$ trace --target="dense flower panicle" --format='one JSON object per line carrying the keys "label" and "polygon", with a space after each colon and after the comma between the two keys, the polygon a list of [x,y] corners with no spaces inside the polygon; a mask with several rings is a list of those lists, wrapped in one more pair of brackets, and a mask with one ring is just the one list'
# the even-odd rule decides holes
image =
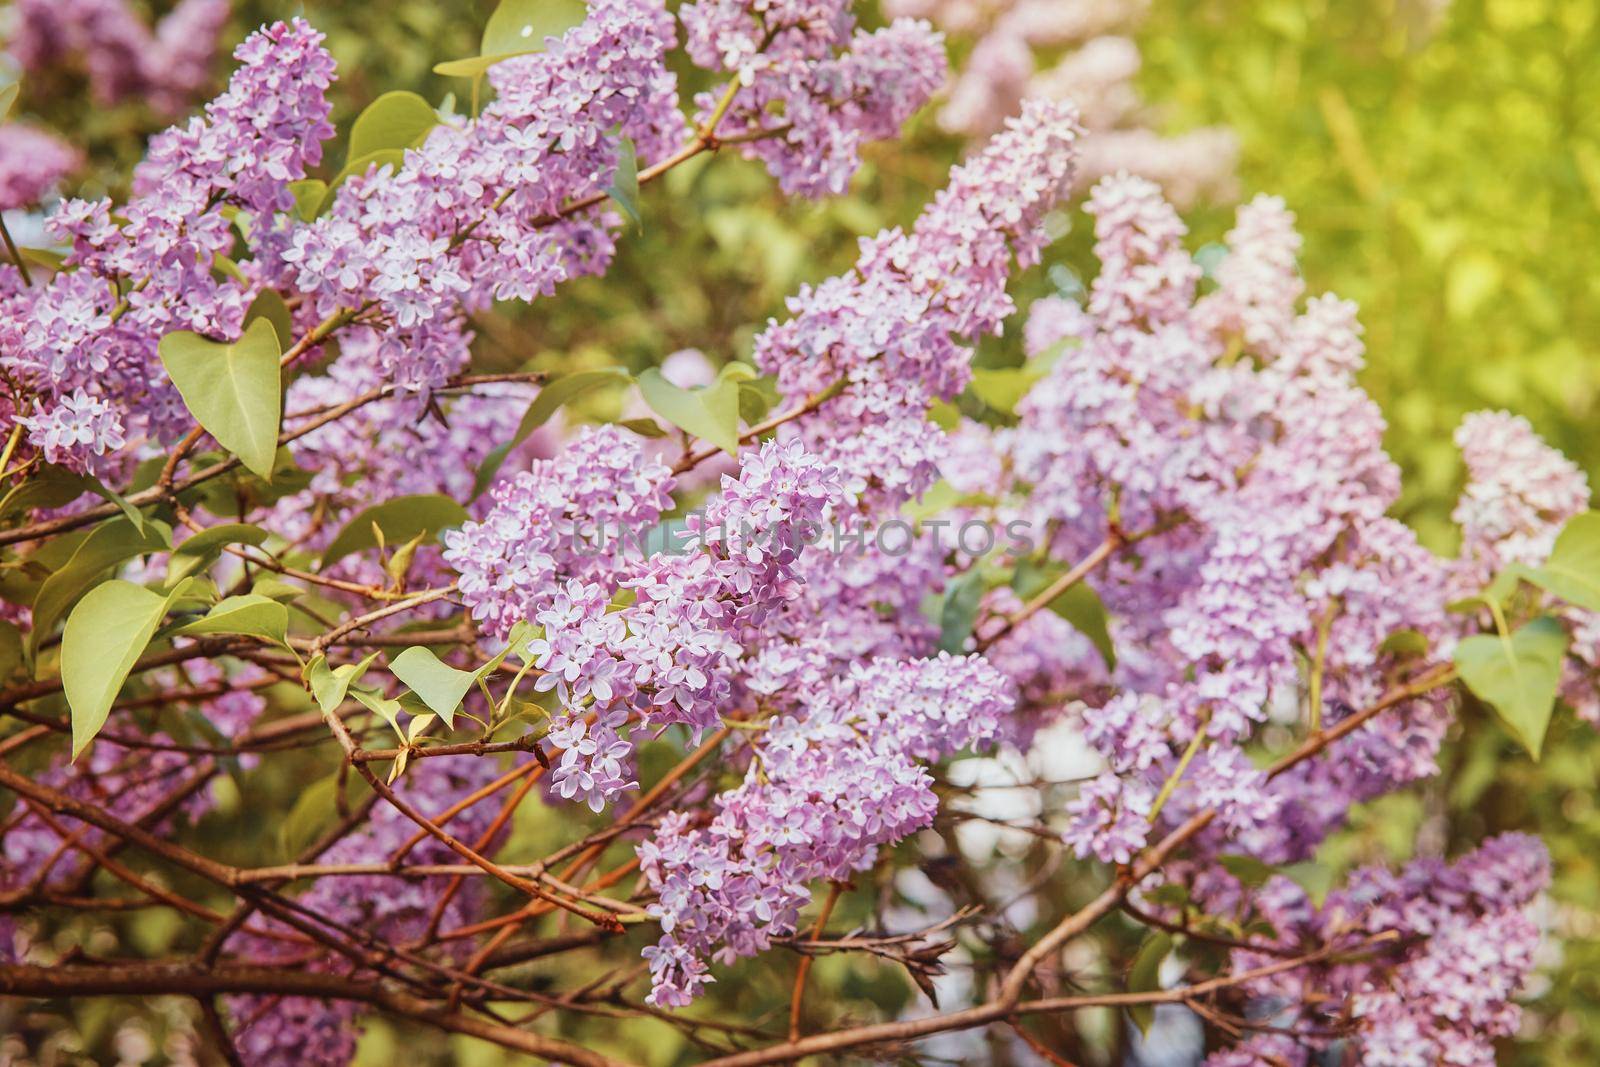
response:
{"label": "dense flower panicle", "polygon": [[906,18],[872,33],[857,31],[848,0],[786,0],[752,5],[734,0],[699,0],[680,9],[689,56],[701,67],[735,74],[742,88],[726,105],[719,93],[705,93],[696,98],[697,120],[703,123],[727,107],[720,135],[739,140],[744,156],[763,161],[786,193],[808,195],[841,194],[860,163],[859,149],[866,142],[888,138],[944,83],[946,66],[941,37],[924,23]]}
{"label": "dense flower panicle", "polygon": [[[1318,1029],[1342,1017],[1353,1017],[1361,1063],[1393,1067],[1440,1063],[1487,1067],[1496,1062],[1493,1042],[1514,1032],[1521,1012],[1512,1000],[1531,970],[1539,932],[1527,909],[1550,880],[1549,856],[1540,842],[1523,834],[1505,834],[1452,863],[1431,859],[1415,860],[1397,874],[1381,868],[1360,869],[1316,908],[1300,887],[1279,876],[1252,898],[1230,891],[1225,896],[1248,917],[1250,907],[1275,930],[1274,942],[1281,947],[1321,943],[1357,947],[1374,937],[1388,938],[1390,945],[1354,955],[1352,962],[1320,964],[1248,983],[1249,994],[1276,1012],[1286,1007],[1306,1024],[1297,1054],[1284,1062],[1307,1063],[1329,1038],[1316,1036]],[[1206,1067],[1233,1067],[1264,1051],[1257,1041],[1209,1057]],[[1233,951],[1237,970],[1261,967],[1277,957],[1247,950]],[[1214,908],[1225,902],[1212,888],[1205,893]]]}
{"label": "dense flower panicle", "polygon": [[1503,412],[1482,412],[1468,415],[1454,436],[1467,467],[1467,483],[1452,516],[1462,529],[1462,589],[1478,589],[1508,563],[1539,564],[1545,561],[1564,522],[1588,506],[1590,495],[1586,477],[1577,466],[1539,439],[1526,419]]}
{"label": "dense flower panicle", "polygon": [[842,879],[871,865],[879,849],[929,824],[937,806],[931,779],[916,760],[935,759],[967,747],[992,743],[1015,697],[1008,680],[981,659],[943,655],[926,661],[880,660],[854,667],[847,675],[799,697],[802,707],[773,721],[758,743],[759,758],[739,788],[716,797],[716,813],[705,827],[685,815],[669,817],[639,851],[645,875],[660,897],[653,909],[665,935],[646,955],[652,970],[651,1004],[676,1007],[689,1003],[710,980],[707,959],[725,962],[766,950],[772,937],[792,933],[814,879]]}
{"label": "dense flower panicle", "polygon": [[69,175],[82,165],[82,156],[76,149],[48,133],[25,124],[11,123],[0,127],[0,212],[37,205]]}
{"label": "dense flower panicle", "polygon": [[142,96],[167,115],[181,110],[206,84],[230,10],[229,0],[182,0],[150,29],[123,0],[16,0],[15,32],[8,45],[9,54],[30,74],[81,60],[95,99],[99,104],[114,104],[128,97]]}
{"label": "dense flower panicle", "polygon": [[284,281],[309,295],[321,316],[369,306],[390,328],[384,348],[388,378],[415,390],[433,389],[466,363],[466,346],[426,342],[441,331],[459,334],[463,311],[485,307],[494,300],[527,300],[546,295],[570,276],[602,272],[612,254],[616,217],[600,208],[557,221],[566,203],[603,190],[618,164],[621,137],[634,139],[641,162],[658,160],[682,137],[675,80],[662,63],[675,38],[672,19],[654,0],[600,0],[589,7],[588,18],[537,53],[502,61],[488,73],[498,96],[476,119],[445,121],[418,148],[407,150],[402,167],[376,166],[340,187],[329,215],[274,235]]}
{"label": "dense flower panicle", "polygon": [[135,195],[113,218],[109,201],[66,201],[48,222],[54,237],[70,245],[67,267],[44,285],[18,289],[0,297],[0,367],[29,392],[37,405],[23,420],[31,445],[69,468],[113,470],[112,449],[143,437],[168,440],[186,431],[191,421],[160,363],[156,344],[165,333],[185,329],[223,338],[238,336],[252,292],[250,283],[211,270],[212,262],[233,252],[236,232],[223,208],[239,208],[261,220],[293,203],[286,187],[320,159],[321,141],[331,134],[325,93],[334,68],[317,32],[298,20],[273,25],[249,37],[235,53],[241,64],[225,92],[207,106],[205,115],[157,136],[135,176]]}
{"label": "dense flower panicle", "polygon": [[[1363,353],[1351,305],[1327,296],[1298,309],[1297,239],[1280,204],[1262,200],[1243,208],[1214,292],[1196,299],[1200,271],[1182,247],[1183,225],[1150,181],[1125,175],[1103,180],[1090,195],[1101,267],[1082,310],[1057,297],[1037,305],[1026,336],[1031,353],[1057,352],[1045,379],[1020,406],[1022,423],[1000,441],[1036,525],[1057,524],[1056,554],[1078,559],[1106,534],[1113,500],[1124,534],[1142,534],[1137,568],[1115,560],[1089,580],[1113,614],[1112,633],[1125,655],[1111,681],[1122,692],[1085,712],[1086,737],[1125,784],[1135,811],[1169,775],[1198,732],[1219,746],[1247,738],[1280,696],[1297,691],[1305,666],[1319,657],[1325,722],[1382,694],[1385,637],[1400,629],[1418,629],[1438,646],[1450,633],[1443,610],[1447,568],[1385,513],[1398,494],[1398,472],[1382,450],[1382,416],[1353,380]],[[1342,820],[1350,805],[1431,773],[1447,718],[1427,701],[1416,701],[1410,713],[1367,724],[1338,746],[1343,759],[1311,762],[1272,784],[1228,749],[1216,749],[1195,762],[1161,815],[1173,826],[1203,806],[1222,813],[1209,833],[1283,862],[1300,858]],[[1075,807],[1069,836],[1082,853],[1119,855],[1142,836],[1106,779]]]}
{"label": "dense flower panicle", "polygon": [[926,208],[909,234],[890,230],[864,242],[855,272],[803,289],[790,302],[791,319],[772,323],[756,342],[757,363],[777,376],[781,390],[793,397],[819,393],[843,378],[845,394],[824,406],[803,432],[807,446],[840,468],[853,492],[865,492],[868,508],[886,511],[922,493],[936,477],[939,448],[938,431],[923,417],[929,401],[953,397],[969,380],[971,350],[958,340],[996,332],[1013,307],[1004,287],[1012,261],[1024,267],[1036,261],[1043,242],[1041,222],[1070,176],[1077,128],[1071,109],[1057,104],[1030,107],[978,155],[952,171],[949,183]]}
{"label": "dense flower panicle", "polygon": [[460,573],[462,599],[487,632],[504,639],[518,622],[531,621],[568,578],[599,579],[618,574],[625,553],[639,551],[639,542],[671,505],[673,479],[666,465],[647,456],[637,437],[615,427],[587,428],[552,460],[536,461],[529,470],[500,482],[490,493],[491,502],[482,519],[445,535],[445,560]]}

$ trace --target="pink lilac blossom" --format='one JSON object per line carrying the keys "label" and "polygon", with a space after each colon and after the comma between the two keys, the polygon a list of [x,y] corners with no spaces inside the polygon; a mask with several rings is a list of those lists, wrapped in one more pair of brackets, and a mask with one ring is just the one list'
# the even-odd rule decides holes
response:
{"label": "pink lilac blossom", "polygon": [[82,156],[77,150],[50,134],[20,122],[0,126],[0,212],[36,206],[69,175],[82,165]]}
{"label": "pink lilac blossom", "polygon": [[792,319],[772,323],[756,342],[756,363],[777,377],[780,389],[789,396],[817,395],[843,379],[844,394],[824,406],[802,431],[807,445],[841,469],[852,492],[865,495],[868,509],[885,512],[924,492],[935,479],[940,448],[938,430],[923,416],[930,401],[953,397],[969,380],[971,350],[961,341],[997,331],[1013,307],[1004,285],[1012,260],[1024,267],[1036,262],[1043,243],[1042,220],[1070,176],[1077,125],[1070,109],[1059,105],[1031,106],[976,157],[952,171],[950,181],[907,233],[892,229],[863,242],[855,272],[803,289],[789,303]]}
{"label": "pink lilac blossom", "polygon": [[[842,193],[859,164],[862,144],[890,137],[943,83],[946,67],[941,37],[923,22],[905,18],[875,32],[856,31],[850,5],[840,0],[791,0],[751,5],[729,0],[701,0],[681,8],[688,54],[704,69],[732,72],[745,87],[732,99],[721,135],[739,140],[745,157],[763,161],[786,193],[812,196]],[[696,97],[697,119],[703,123],[716,112],[721,101],[715,92]]]}
{"label": "pink lilac blossom", "polygon": [[943,656],[919,661],[881,660],[858,666],[831,684],[802,696],[795,714],[775,719],[756,745],[759,756],[741,787],[716,797],[714,816],[702,827],[687,813],[670,816],[639,850],[643,871],[660,898],[651,910],[660,919],[663,937],[644,953],[652,972],[651,1003],[665,1007],[686,1006],[710,980],[707,959],[725,963],[767,950],[773,937],[793,933],[814,879],[843,879],[871,865],[881,847],[930,824],[937,805],[929,776],[916,762],[992,741],[1013,700],[1008,681],[980,659]]}
{"label": "pink lilac blossom", "polygon": [[1078,106],[1086,132],[1076,183],[1080,190],[1118,171],[1130,171],[1157,182],[1174,202],[1186,207],[1205,200],[1230,200],[1236,195],[1234,173],[1239,148],[1231,131],[1215,127],[1170,134],[1157,131],[1158,112],[1144,101],[1135,83],[1143,60],[1132,38],[1149,6],[1140,0],[1119,0],[1066,4],[1053,0],[999,0],[993,3],[890,0],[886,14],[928,18],[950,34],[977,38],[954,78],[938,118],[945,129],[971,137],[987,136],[1030,100],[1069,100]]}
{"label": "pink lilac blossom", "polygon": [[181,110],[206,84],[230,10],[229,0],[183,0],[156,24],[153,32],[130,8],[125,0],[16,0],[15,32],[8,44],[8,52],[27,73],[34,74],[67,64],[81,64],[97,104],[114,104],[130,97],[143,96],[168,116]]}
{"label": "pink lilac blossom", "polygon": [[204,115],[156,136],[134,179],[135,195],[112,217],[110,201],[66,201],[48,223],[53,235],[71,247],[64,269],[43,285],[16,289],[0,297],[0,367],[35,399],[36,407],[24,420],[32,447],[49,450],[54,460],[75,469],[110,470],[116,445],[146,437],[169,441],[187,430],[189,419],[157,356],[157,341],[168,331],[190,329],[210,336],[237,337],[251,293],[250,284],[211,270],[212,262],[234,250],[235,231],[224,208],[235,208],[262,219],[293,204],[286,185],[320,160],[320,142],[332,133],[325,96],[334,67],[315,30],[298,20],[273,25],[249,37],[235,53],[241,65],[224,93],[207,105]]}
{"label": "pink lilac blossom", "polygon": [[375,167],[340,186],[329,213],[310,223],[291,223],[270,238],[267,260],[278,259],[277,280],[305,294],[321,316],[359,309],[387,326],[382,348],[387,377],[418,391],[435,388],[467,362],[463,314],[498,300],[533,300],[572,276],[603,272],[614,250],[615,214],[599,209],[559,218],[565,204],[605,190],[617,165],[622,137],[633,139],[641,165],[657,161],[674,149],[685,133],[674,80],[663,59],[676,40],[673,19],[652,0],[596,0],[583,23],[551,41],[543,52],[502,61],[487,74],[497,96],[476,119],[440,123],[418,148],[407,150],[404,165]]}
{"label": "pink lilac blossom", "polygon": [[[1380,868],[1361,868],[1316,908],[1301,888],[1279,876],[1269,881],[1248,905],[1237,892],[1227,893],[1241,910],[1252,905],[1272,928],[1278,947],[1324,943],[1355,947],[1374,937],[1390,938],[1390,946],[1354,955],[1349,962],[1321,964],[1249,983],[1246,989],[1263,1007],[1300,1016],[1280,1021],[1309,1023],[1286,1062],[1305,1065],[1328,1041],[1315,1031],[1345,1016],[1352,1018],[1361,1063],[1389,1067],[1426,1063],[1489,1067],[1496,1062],[1494,1040],[1514,1034],[1521,1012],[1512,999],[1531,971],[1540,931],[1526,911],[1550,881],[1550,860],[1542,844],[1527,835],[1506,833],[1453,863],[1421,858],[1397,873]],[[1285,1050],[1256,1039],[1209,1057],[1207,1067],[1263,1062],[1256,1057]],[[1235,949],[1234,963],[1238,971],[1263,966],[1277,957]],[[1212,905],[1222,902],[1210,891]]]}

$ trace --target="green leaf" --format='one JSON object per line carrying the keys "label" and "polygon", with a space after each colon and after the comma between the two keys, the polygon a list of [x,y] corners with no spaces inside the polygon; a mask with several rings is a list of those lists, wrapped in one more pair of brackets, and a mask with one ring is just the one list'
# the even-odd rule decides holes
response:
{"label": "green leaf", "polygon": [[[1131,993],[1149,993],[1160,990],[1159,975],[1161,965],[1174,947],[1173,936],[1165,932],[1155,932],[1145,941],[1136,954],[1129,971],[1127,991]],[[1154,1017],[1155,1004],[1142,1004],[1128,1007],[1129,1015],[1143,1034],[1147,1033]]]}
{"label": "green leaf", "polygon": [[[1050,601],[1048,607],[1091,641],[1110,670],[1115,668],[1118,658],[1110,635],[1108,615],[1097,593],[1085,582],[1079,581]],[[1018,566],[1012,584],[1019,597],[1026,601],[1037,595],[1065,571],[1058,566],[1041,567],[1026,561]]]}
{"label": "green leaf", "polygon": [[548,37],[559,36],[585,19],[588,10],[582,0],[503,0],[485,25],[478,57],[440,63],[432,69],[439,75],[477,78],[491,66],[513,56],[544,51]]}
{"label": "green leaf", "polygon": [[418,94],[401,89],[382,94],[366,107],[353,123],[349,139],[348,158],[354,161],[383,149],[405,149],[417,146],[439,121],[432,106]]}
{"label": "green leaf", "polygon": [[170,528],[152,520],[142,532],[126,519],[120,518],[97,525],[80,544],[65,564],[46,578],[33,602],[33,622],[31,638],[35,644],[50,633],[55,623],[112,568],[139,555],[163,551],[170,546]]}
{"label": "green leaf", "polygon": [[1043,376],[1045,369],[1036,367],[1017,367],[1013,368],[991,368],[974,370],[972,379],[968,387],[969,391],[989,407],[1007,415],[1014,415],[1018,403]]}
{"label": "green leaf", "polygon": [[327,183],[319,179],[306,179],[290,183],[289,190],[295,201],[294,213],[301,221],[308,222],[312,221],[318,216],[322,205],[328,196],[329,188]]}
{"label": "green leaf", "polygon": [[414,646],[404,650],[390,662],[390,672],[417,694],[430,710],[438,714],[448,727],[453,728],[453,715],[477,680],[479,673],[460,670],[442,662],[430,648]]}
{"label": "green leaf", "polygon": [[330,669],[325,656],[318,654],[306,667],[305,674],[317,704],[324,714],[330,714],[343,702],[352,684],[358,681],[380,654],[375,651],[356,664],[345,664]]}
{"label": "green leaf", "polygon": [[1380,652],[1412,657],[1425,655],[1430,647],[1430,642],[1426,635],[1415,629],[1402,629],[1388,635],[1378,648]]}
{"label": "green leaf", "polygon": [[14,105],[20,94],[20,82],[13,82],[0,88],[0,122],[6,121]]}
{"label": "green leaf", "polygon": [[252,302],[246,312],[244,321],[247,327],[258,319],[264,319],[271,324],[278,339],[281,350],[286,350],[294,344],[295,336],[291,313],[283,297],[275,289],[263,289]]}
{"label": "green leaf", "polygon": [[76,759],[104,725],[115,698],[164,617],[171,600],[130,582],[117,580],[98,585],[78,602],[67,622],[60,653],[61,678],[70,710],[72,733],[72,759]]}
{"label": "green leaf", "polygon": [[259,547],[268,537],[267,530],[252,524],[235,523],[210,527],[186,539],[173,549],[168,564],[166,585],[169,589],[183,579],[208,567],[219,558],[224,546],[231,544],[246,544]]}
{"label": "green leaf", "polygon": [[191,414],[221,445],[237,455],[246,468],[265,479],[271,480],[282,408],[282,390],[279,363],[281,351],[274,327],[266,319],[253,321],[239,340],[230,344],[215,342],[188,331],[172,332],[161,339],[158,353]]}
{"label": "green leaf", "polygon": [[972,633],[980,601],[987,587],[980,568],[975,566],[952,580],[947,586],[941,599],[938,619],[940,627],[939,649],[958,655],[964,651],[966,642]]}
{"label": "green leaf", "polygon": [[777,390],[775,379],[768,375],[739,383],[740,416],[747,424],[754,425],[762,420],[781,398]]}
{"label": "green leaf", "polygon": [[616,424],[634,433],[650,439],[659,439],[667,434],[656,421],[646,418],[631,419],[621,420]]}
{"label": "green leaf", "polygon": [[384,696],[379,691],[366,687],[351,687],[350,696],[385,720],[394,730],[403,743],[406,735],[399,724],[399,715],[404,709],[400,701]]}
{"label": "green leaf", "polygon": [[632,221],[638,230],[643,231],[643,222],[638,203],[639,185],[636,151],[633,141],[624,137],[620,142],[618,159],[612,183],[606,189],[607,194]]}
{"label": "green leaf", "polygon": [[1543,566],[1528,569],[1522,576],[1575,606],[1591,611],[1600,611],[1600,512],[1586,511],[1570,519],[1559,535],[1548,559]]}
{"label": "green leaf", "polygon": [[521,444],[536,429],[544,424],[561,406],[602,385],[629,380],[627,372],[618,367],[598,370],[575,372],[555,379],[544,385],[529,406],[510,441],[490,451],[480,464],[475,477],[473,496],[478,496],[488,487],[509,453]]}
{"label": "green leaf", "polygon": [[738,379],[723,372],[712,385],[699,389],[684,389],[674,385],[655,368],[649,368],[638,377],[641,394],[651,409],[674,425],[734,456],[738,454],[740,408]]}
{"label": "green leaf", "polygon": [[23,638],[19,629],[15,624],[4,620],[0,620],[0,686],[8,681],[23,665],[25,661]]}
{"label": "green leaf", "polygon": [[400,545],[422,534],[431,539],[441,530],[457,526],[467,521],[469,516],[461,505],[449,497],[432,494],[399,497],[365,509],[352,518],[335,537],[323,554],[322,567],[326,569],[347,555],[374,547],[378,544],[373,531],[374,525],[382,533],[385,544]]}
{"label": "green leaf", "polygon": [[1553,711],[1568,639],[1559,622],[1544,616],[1527,624],[1510,635],[1479,635],[1465,638],[1458,644],[1454,658],[1461,679],[1475,695],[1495,709],[1505,725],[1535,760],[1539,759],[1546,730]]}
{"label": "green leaf", "polygon": [[188,623],[173,632],[177,635],[234,634],[263,637],[283,645],[287,645],[288,610],[284,605],[268,597],[256,594],[248,594],[227,598],[214,606],[206,616]]}

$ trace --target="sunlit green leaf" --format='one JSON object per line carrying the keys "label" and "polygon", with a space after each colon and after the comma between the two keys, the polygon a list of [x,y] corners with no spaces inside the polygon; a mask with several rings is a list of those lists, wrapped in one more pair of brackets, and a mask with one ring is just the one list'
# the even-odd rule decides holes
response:
{"label": "sunlit green leaf", "polygon": [[287,644],[288,610],[282,603],[257,593],[227,598],[214,606],[206,616],[188,623],[173,632],[179,635],[233,634],[263,637],[280,644]]}
{"label": "sunlit green leaf", "polygon": [[1536,761],[1540,756],[1545,735],[1554,708],[1568,637],[1558,621],[1544,616],[1525,625],[1510,635],[1477,635],[1463,639],[1457,646],[1454,659],[1460,676],[1469,689],[1497,712],[1505,725]]}
{"label": "sunlit green leaf", "polygon": [[348,555],[374,547],[378,544],[373,531],[374,525],[381,531],[386,544],[399,545],[421,534],[431,539],[441,530],[460,525],[468,520],[467,512],[459,503],[443,495],[423,494],[396,498],[365,509],[353,517],[335,537],[323,554],[322,565],[325,569]]}
{"label": "sunlit green leaf", "polygon": [[170,546],[171,530],[163,523],[150,521],[141,532],[123,517],[100,524],[93,529],[63,566],[53,572],[43,583],[33,603],[32,639],[36,642],[49,634],[58,620],[112,568],[139,555],[163,551]]}
{"label": "sunlit green leaf", "polygon": [[186,330],[168,334],[159,343],[160,357],[192,416],[223,446],[238,456],[245,467],[268,481],[272,475],[282,408],[282,394],[279,362],[281,352],[274,326],[264,318],[255,320],[236,343],[218,343]]}
{"label": "sunlit green leaf", "polygon": [[453,715],[477,680],[478,673],[460,670],[442,662],[430,648],[415,646],[406,649],[391,661],[390,670],[392,674],[416,693],[431,710],[439,715],[449,727],[453,727]]}
{"label": "sunlit green leaf", "polygon": [[1525,570],[1521,576],[1572,604],[1590,611],[1600,611],[1600,512],[1586,511],[1570,519],[1559,535],[1548,559],[1543,565]]}
{"label": "sunlit green leaf", "polygon": [[385,149],[405,149],[417,146],[439,121],[433,108],[424,98],[413,92],[397,90],[384,93],[371,102],[354,121],[349,138],[348,159],[357,160]]}
{"label": "sunlit green leaf", "polygon": [[60,668],[64,691],[69,705],[72,731],[72,759],[76,759],[105,724],[114,700],[165,615],[171,600],[132,583],[118,580],[96,586],[78,602],[68,620],[62,642]]}
{"label": "sunlit green leaf", "polygon": [[432,68],[439,75],[477,78],[491,66],[513,56],[544,51],[547,38],[559,36],[585,19],[588,10],[582,0],[503,0],[486,24],[481,43],[479,56],[441,63]]}

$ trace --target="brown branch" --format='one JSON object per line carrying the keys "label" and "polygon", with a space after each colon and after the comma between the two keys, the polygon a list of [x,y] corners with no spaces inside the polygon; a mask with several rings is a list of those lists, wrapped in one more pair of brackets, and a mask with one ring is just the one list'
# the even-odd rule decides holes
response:
{"label": "brown branch", "polygon": [[110,965],[38,966],[23,964],[0,965],[0,995],[41,998],[178,994],[193,997],[209,997],[221,994],[251,994],[305,997],[364,1002],[395,1016],[425,1023],[447,1031],[480,1038],[510,1049],[581,1067],[630,1067],[623,1061],[553,1038],[442,1009],[432,1002],[351,977],[302,969],[222,963],[207,967],[192,963],[154,963],[119,961]]}

